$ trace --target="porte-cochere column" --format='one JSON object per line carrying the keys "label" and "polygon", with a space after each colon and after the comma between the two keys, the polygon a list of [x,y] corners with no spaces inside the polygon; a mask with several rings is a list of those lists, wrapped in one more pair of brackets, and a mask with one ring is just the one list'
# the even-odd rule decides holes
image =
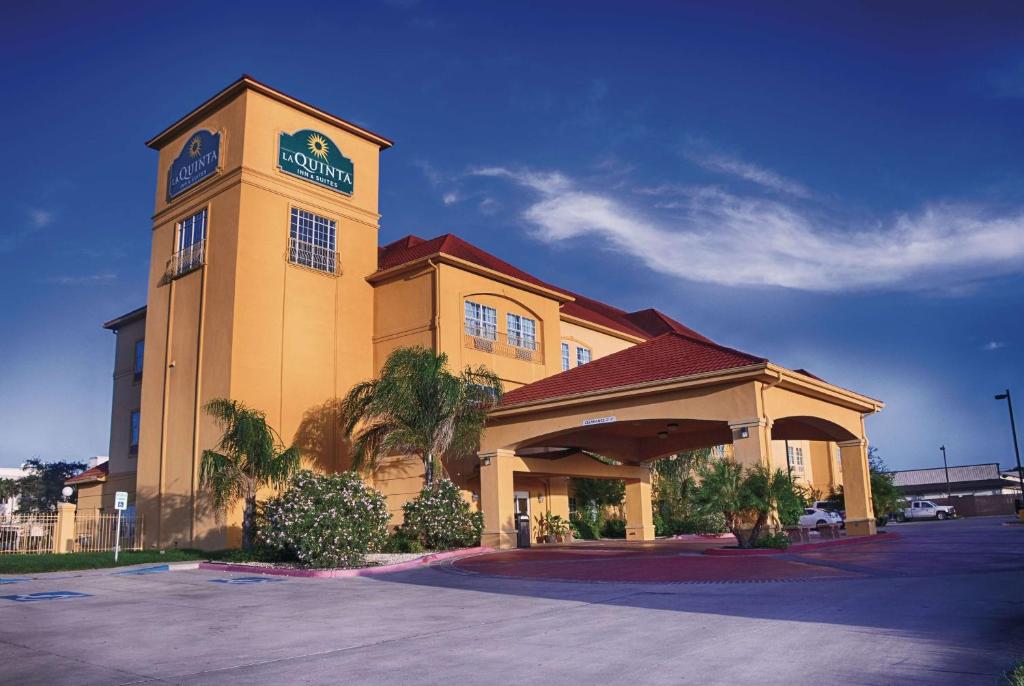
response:
{"label": "porte-cochere column", "polygon": [[514,503],[513,462],[515,455],[513,450],[499,449],[492,451],[479,453],[480,465],[480,505],[484,515],[484,526],[480,545],[497,548],[515,547],[516,535],[516,525],[514,521]]}
{"label": "porte-cochere column", "polygon": [[867,455],[867,442],[864,438],[839,442],[843,479],[843,490],[845,503],[847,536],[855,536],[872,535],[876,533],[876,522],[871,499],[870,476]]}
{"label": "porte-cochere column", "polygon": [[625,481],[626,540],[637,540],[650,541],[655,539],[655,530],[653,520],[653,509],[650,472],[648,470],[646,475],[638,479]]}

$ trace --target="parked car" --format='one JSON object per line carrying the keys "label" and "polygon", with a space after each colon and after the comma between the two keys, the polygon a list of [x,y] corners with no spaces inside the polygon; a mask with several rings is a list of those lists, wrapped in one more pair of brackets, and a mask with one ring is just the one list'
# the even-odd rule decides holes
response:
{"label": "parked car", "polygon": [[950,506],[937,505],[930,501],[926,500],[915,500],[910,502],[908,506],[901,510],[897,511],[896,516],[897,521],[917,520],[918,519],[929,519],[944,520],[956,517],[955,507]]}
{"label": "parked car", "polygon": [[824,510],[828,512],[835,513],[840,519],[840,523],[843,528],[845,528],[846,511],[839,508],[837,501],[831,500],[818,500],[810,507],[816,509]]}
{"label": "parked car", "polygon": [[842,524],[842,520],[838,513],[818,508],[810,507],[804,509],[805,514],[799,518],[799,525],[803,527],[815,528],[821,526],[835,524]]}

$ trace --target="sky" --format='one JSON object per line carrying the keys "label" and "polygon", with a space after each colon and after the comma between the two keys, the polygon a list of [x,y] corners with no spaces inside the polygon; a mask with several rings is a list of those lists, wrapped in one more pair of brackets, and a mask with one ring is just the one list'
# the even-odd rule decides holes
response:
{"label": "sky", "polygon": [[725,344],[886,401],[886,409],[867,420],[869,438],[891,469],[937,466],[944,443],[951,463],[1014,462],[1006,405],[992,398],[1008,386],[1024,405],[1024,8],[1015,2],[723,3],[647,2],[293,2],[286,3],[8,3],[0,12],[0,74],[5,162],[0,169],[0,466],[18,466],[25,458],[64,459],[108,454],[113,338],[101,323],[144,304],[156,167],[147,139],[244,73],[395,140],[381,158],[381,241],[452,232],[550,282],[631,311],[653,306]]}

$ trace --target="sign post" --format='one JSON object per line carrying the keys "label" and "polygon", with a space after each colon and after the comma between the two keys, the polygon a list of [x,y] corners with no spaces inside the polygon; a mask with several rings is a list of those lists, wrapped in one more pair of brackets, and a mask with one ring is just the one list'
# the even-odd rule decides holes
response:
{"label": "sign post", "polygon": [[117,511],[117,517],[114,552],[114,562],[116,563],[118,560],[120,544],[120,534],[122,513],[127,507],[128,493],[123,491],[117,491],[115,494],[115,501],[114,506]]}

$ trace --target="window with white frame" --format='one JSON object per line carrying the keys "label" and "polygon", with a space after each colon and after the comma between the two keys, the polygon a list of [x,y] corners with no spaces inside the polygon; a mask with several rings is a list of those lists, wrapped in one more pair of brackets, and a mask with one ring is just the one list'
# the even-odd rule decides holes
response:
{"label": "window with white frame", "polygon": [[561,345],[561,350],[562,370],[565,371],[570,368],[570,347],[568,343],[563,342]]}
{"label": "window with white frame", "polygon": [[799,471],[804,470],[803,451],[802,447],[792,446],[787,447],[787,456],[790,467]]}
{"label": "window with white frame", "polygon": [[530,318],[511,313],[507,313],[507,339],[509,344],[513,346],[529,350],[536,350],[537,346],[536,341],[536,321]]}
{"label": "window with white frame", "polygon": [[496,309],[467,300],[465,304],[465,333],[473,337],[494,341],[497,337],[497,314]]}
{"label": "window with white frame", "polygon": [[576,351],[577,353],[577,366],[583,365],[589,363],[591,360],[591,350],[587,348],[581,347],[577,347]]}
{"label": "window with white frame", "polygon": [[205,240],[206,236],[207,222],[207,210],[204,208],[179,223],[178,230],[177,250],[181,251],[191,247]]}
{"label": "window with white frame", "polygon": [[171,262],[171,271],[174,276],[179,276],[196,269],[204,264],[205,250],[205,242],[207,230],[207,209],[205,208],[179,222],[177,226],[176,249]]}
{"label": "window with white frame", "polygon": [[336,273],[336,226],[335,221],[298,208],[292,208],[290,223],[289,262],[332,274]]}

